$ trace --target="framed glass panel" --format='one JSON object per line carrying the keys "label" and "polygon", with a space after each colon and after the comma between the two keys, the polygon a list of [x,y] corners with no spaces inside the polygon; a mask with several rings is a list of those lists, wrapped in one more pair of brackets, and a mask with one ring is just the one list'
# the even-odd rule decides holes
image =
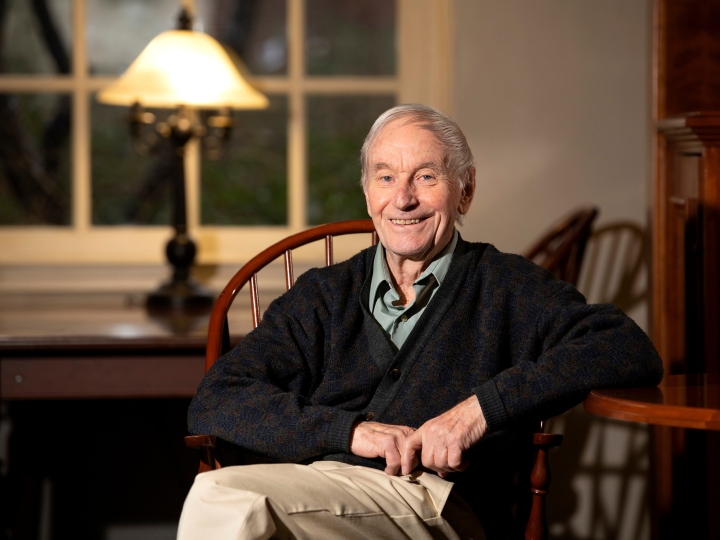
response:
{"label": "framed glass panel", "polygon": [[0,225],[67,225],[71,223],[70,140],[71,99],[67,94],[0,94]]}
{"label": "framed glass panel", "polygon": [[71,72],[71,6],[72,0],[47,0],[43,2],[35,2],[28,0],[4,0],[0,5],[0,73],[31,74],[45,74],[60,73],[67,74]]}
{"label": "framed glass panel", "polygon": [[105,75],[121,75],[153,38],[164,31],[176,28],[181,5],[178,0],[87,0],[87,25],[86,32],[88,60],[92,74]]}
{"label": "framed glass panel", "polygon": [[270,108],[257,111],[233,111],[234,125],[228,147],[223,157],[217,160],[203,159],[201,174],[201,224],[226,225],[281,225],[287,223],[287,119],[288,113],[287,96],[269,96]]}
{"label": "framed glass panel", "polygon": [[307,73],[311,75],[366,75],[385,76],[394,75],[396,68],[396,3],[392,0],[306,0],[306,42],[305,46]]}
{"label": "framed glass panel", "polygon": [[[125,224],[154,225],[170,223],[170,212],[171,180],[167,174],[168,143],[153,131],[152,127],[147,127],[147,135],[160,146],[143,156],[135,149],[128,125],[129,108],[99,104],[92,95],[91,107],[92,131],[91,135],[92,221],[94,225],[118,225]],[[160,120],[167,117],[172,111],[149,109]],[[144,149],[141,142],[139,148]]]}
{"label": "framed glass panel", "polygon": [[202,29],[239,55],[249,72],[256,75],[282,75],[287,73],[286,0],[197,0],[198,16]]}
{"label": "framed glass panel", "polygon": [[308,98],[308,158],[309,162],[308,189],[308,222],[313,225],[335,221],[353,219],[363,219],[368,217],[360,182],[360,168],[359,155],[363,140],[373,123],[380,114],[395,104],[394,96],[313,96]]}

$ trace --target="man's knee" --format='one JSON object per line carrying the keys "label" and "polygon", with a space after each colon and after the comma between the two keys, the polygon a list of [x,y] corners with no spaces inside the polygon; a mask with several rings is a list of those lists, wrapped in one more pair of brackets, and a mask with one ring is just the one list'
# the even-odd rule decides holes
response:
{"label": "man's knee", "polygon": [[270,498],[263,492],[262,487],[257,480],[262,471],[253,470],[253,466],[236,466],[202,473],[197,476],[186,499],[180,521],[178,539],[185,540],[200,538],[242,538],[263,539],[270,538],[278,532],[275,513]]}
{"label": "man's knee", "polygon": [[289,479],[301,473],[305,466],[292,464],[262,464],[258,465],[244,465],[227,467],[198,474],[195,479],[191,492],[194,490],[198,492],[210,492],[219,487],[235,490],[249,491],[268,496],[272,496],[276,490],[282,486]]}

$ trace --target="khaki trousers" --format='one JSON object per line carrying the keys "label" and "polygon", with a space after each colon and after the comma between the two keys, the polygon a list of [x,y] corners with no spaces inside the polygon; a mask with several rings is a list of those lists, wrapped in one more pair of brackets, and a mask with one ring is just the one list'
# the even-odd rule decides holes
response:
{"label": "khaki trousers", "polygon": [[350,539],[485,540],[481,525],[467,503],[451,491],[453,484],[434,475],[421,472],[399,477],[388,476],[382,471],[330,461],[319,461],[308,466],[289,464],[235,466],[199,474],[186,499],[179,524],[178,540],[263,540],[273,538],[299,540]]}

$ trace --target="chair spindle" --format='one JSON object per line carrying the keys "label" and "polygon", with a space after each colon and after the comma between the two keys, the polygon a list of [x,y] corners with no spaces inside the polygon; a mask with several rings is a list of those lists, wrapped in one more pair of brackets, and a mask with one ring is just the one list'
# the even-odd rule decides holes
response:
{"label": "chair spindle", "polygon": [[379,239],[378,235],[376,231],[373,231],[372,234],[372,245],[376,247],[379,242]]}
{"label": "chair spindle", "polygon": [[293,266],[292,257],[292,251],[293,250],[289,249],[284,252],[285,278],[286,286],[286,290],[289,290],[294,284]]}
{"label": "chair spindle", "polygon": [[257,273],[254,273],[250,279],[250,292],[251,306],[253,329],[259,325],[260,319],[260,314],[259,301],[257,279]]}
{"label": "chair spindle", "polygon": [[562,442],[563,436],[556,434],[534,433],[533,438],[533,445],[536,449],[537,453],[530,478],[530,491],[532,495],[530,514],[525,532],[525,540],[547,540],[548,534],[545,507],[551,478],[548,455],[550,449],[559,446]]}
{"label": "chair spindle", "polygon": [[333,263],[333,236],[328,234],[325,238],[325,260],[326,266],[331,266]]}

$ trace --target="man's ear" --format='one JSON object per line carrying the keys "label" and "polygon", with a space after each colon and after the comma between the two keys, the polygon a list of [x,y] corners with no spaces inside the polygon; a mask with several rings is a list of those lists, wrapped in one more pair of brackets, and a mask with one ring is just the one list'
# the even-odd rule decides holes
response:
{"label": "man's ear", "polygon": [[462,195],[458,204],[458,213],[461,215],[467,214],[474,196],[476,183],[475,175],[477,170],[473,167],[467,171],[468,176],[467,181],[462,191]]}

